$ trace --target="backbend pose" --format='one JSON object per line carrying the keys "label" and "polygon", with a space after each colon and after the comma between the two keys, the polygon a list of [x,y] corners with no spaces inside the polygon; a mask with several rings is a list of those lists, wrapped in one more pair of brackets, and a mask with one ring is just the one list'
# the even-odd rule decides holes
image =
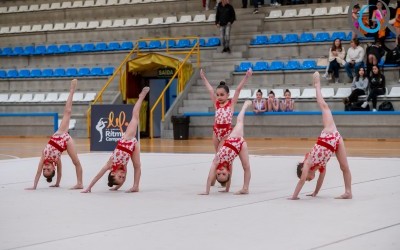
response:
{"label": "backbend pose", "polygon": [[224,141],[223,145],[219,148],[212,163],[210,171],[208,177],[207,181],[206,190],[202,195],[208,195],[212,184],[212,181],[216,179],[221,185],[226,184],[224,192],[229,192],[233,167],[233,162],[236,157],[239,156],[243,167],[244,173],[244,181],[243,188],[234,194],[249,194],[249,186],[251,175],[247,144],[244,139],[243,136],[244,115],[247,108],[252,105],[252,102],[248,100],[244,104],[237,118],[237,122],[231,133],[227,137]]}
{"label": "backbend pose", "polygon": [[[231,125],[234,111],[234,107],[237,102],[240,92],[247,81],[252,74],[252,70],[251,68],[247,71],[245,76],[236,89],[232,99],[229,99],[229,88],[224,81],[220,82],[215,91],[207,79],[203,70],[201,68],[200,75],[209,93],[211,99],[214,104],[215,110],[215,120],[213,128],[213,134],[212,138],[215,151],[216,153],[224,140],[229,134],[232,130]],[[212,182],[212,186],[216,185],[215,184],[215,178]]]}
{"label": "backbend pose", "polygon": [[109,170],[110,170],[108,177],[108,187],[114,187],[109,190],[116,191],[122,186],[126,179],[126,167],[130,159],[132,160],[134,171],[134,180],[132,188],[128,189],[126,192],[139,192],[139,184],[141,175],[140,146],[135,137],[137,132],[137,128],[139,120],[139,113],[143,101],[150,89],[149,87],[145,87],[141,92],[137,101],[133,108],[132,114],[132,118],[128,125],[126,130],[106,164],[94,178],[86,189],[81,193],[90,193],[91,189],[102,176]]}
{"label": "backbend pose", "polygon": [[327,104],[322,97],[320,83],[320,76],[318,72],[314,72],[313,79],[316,91],[317,102],[322,112],[322,116],[324,129],[322,131],[320,136],[311,151],[312,152],[307,153],[303,162],[298,164],[297,170],[297,174],[300,179],[291,198],[288,199],[296,200],[300,198],[298,196],[305,182],[313,180],[315,176],[315,172],[318,170],[320,172],[315,190],[313,193],[308,195],[314,197],[318,194],[323,183],[326,172],[326,165],[333,153],[335,153],[341,169],[343,173],[345,188],[345,193],[335,198],[342,199],[352,199],[351,182],[351,173],[348,165],[346,152],[344,142],[335,125],[332,114]]}
{"label": "backbend pose", "polygon": [[35,178],[33,187],[25,189],[27,190],[36,190],[41,173],[50,184],[57,171],[56,183],[49,187],[59,187],[62,174],[62,169],[61,156],[62,152],[66,150],[76,168],[77,184],[70,189],[83,189],[82,174],[82,167],[77,154],[73,140],[68,133],[70,120],[72,109],[72,99],[77,86],[77,80],[73,79],[71,82],[69,95],[65,104],[63,116],[61,123],[57,131],[53,134],[42,153]]}

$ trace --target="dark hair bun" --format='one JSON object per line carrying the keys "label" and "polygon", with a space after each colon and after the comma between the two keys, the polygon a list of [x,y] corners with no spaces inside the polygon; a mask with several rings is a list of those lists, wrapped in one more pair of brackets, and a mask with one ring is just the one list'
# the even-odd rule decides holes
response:
{"label": "dark hair bun", "polygon": [[220,81],[220,85],[226,85],[226,82],[224,81]]}
{"label": "dark hair bun", "polygon": [[53,182],[52,181],[52,177],[48,177],[47,179],[46,177],[46,181],[49,183]]}
{"label": "dark hair bun", "polygon": [[113,187],[113,183],[110,182],[109,181],[107,185],[110,187]]}

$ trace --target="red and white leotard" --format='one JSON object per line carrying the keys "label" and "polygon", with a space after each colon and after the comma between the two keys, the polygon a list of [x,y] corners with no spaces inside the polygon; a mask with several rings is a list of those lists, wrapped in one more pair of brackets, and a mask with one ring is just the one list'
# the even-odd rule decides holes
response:
{"label": "red and white leotard", "polygon": [[231,125],[233,116],[232,104],[232,100],[228,100],[228,102],[225,106],[221,106],[219,102],[217,101],[215,105],[216,110],[215,115],[215,121],[213,129],[214,133],[219,141],[220,141],[232,131]]}
{"label": "red and white leotard", "polygon": [[64,133],[62,134],[53,134],[43,151],[44,159],[44,163],[48,163],[55,164],[60,159],[62,152],[66,150],[67,148],[67,141],[71,138],[69,134],[68,133]]}
{"label": "red and white leotard", "polygon": [[[317,168],[321,174],[325,169],[326,165],[333,153],[337,151],[338,144],[341,137],[340,133],[337,131],[327,133],[329,132],[322,131],[320,137],[319,136],[317,142],[314,146],[309,154],[311,158],[312,167],[309,169],[314,172]],[[306,157],[307,159],[307,154]]]}
{"label": "red and white leotard", "polygon": [[243,145],[244,141],[243,137],[239,137],[235,138],[231,137],[228,137],[224,142],[223,146],[220,148],[217,154],[218,160],[219,160],[218,164],[217,169],[224,167],[227,167],[229,171],[230,171],[232,164],[234,160],[239,154]]}
{"label": "red and white leotard", "polygon": [[127,170],[126,169],[126,167],[132,155],[135,148],[135,146],[137,142],[136,138],[134,138],[130,140],[126,140],[122,138],[118,141],[118,143],[110,158],[111,159],[113,164],[110,171],[114,172],[119,169]]}

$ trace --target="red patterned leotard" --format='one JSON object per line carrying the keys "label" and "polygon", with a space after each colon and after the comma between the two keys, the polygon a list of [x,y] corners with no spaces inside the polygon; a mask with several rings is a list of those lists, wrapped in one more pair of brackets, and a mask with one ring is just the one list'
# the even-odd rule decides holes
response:
{"label": "red patterned leotard", "polygon": [[[311,158],[312,165],[310,169],[312,171],[318,170],[322,173],[325,169],[327,163],[334,152],[336,152],[341,136],[339,132],[337,131],[327,133],[329,132],[322,131],[320,137],[319,136],[317,142],[314,146],[309,154]],[[306,155],[306,159],[307,157],[309,155]]]}
{"label": "red patterned leotard", "polygon": [[71,138],[69,134],[68,133],[64,133],[62,134],[53,134],[43,151],[44,159],[44,163],[50,163],[54,165],[55,165],[60,158],[63,151],[67,150],[67,141]]}
{"label": "red patterned leotard", "polygon": [[126,167],[133,152],[135,148],[135,146],[137,142],[136,138],[134,138],[130,140],[126,140],[122,138],[118,141],[118,143],[110,158],[111,159],[113,164],[110,171],[114,172],[119,169],[121,169],[126,170]]}
{"label": "red patterned leotard", "polygon": [[215,121],[213,129],[214,133],[219,141],[220,141],[232,131],[231,125],[233,116],[232,104],[232,100],[228,100],[228,102],[225,106],[221,106],[219,102],[217,101],[215,105],[216,109],[215,116]]}
{"label": "red patterned leotard", "polygon": [[230,172],[231,168],[231,167],[234,160],[239,154],[241,150],[242,146],[245,141],[244,141],[243,137],[239,137],[235,138],[231,137],[228,137],[224,142],[223,146],[220,148],[217,154],[218,160],[219,160],[218,164],[217,169],[224,167],[227,167]]}

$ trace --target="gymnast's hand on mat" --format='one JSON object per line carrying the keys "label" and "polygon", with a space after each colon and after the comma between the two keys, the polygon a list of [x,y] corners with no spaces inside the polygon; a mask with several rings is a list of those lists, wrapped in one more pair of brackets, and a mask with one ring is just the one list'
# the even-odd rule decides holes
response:
{"label": "gymnast's hand on mat", "polygon": [[29,188],[25,188],[25,190],[36,190],[36,188],[35,187],[31,187]]}
{"label": "gymnast's hand on mat", "polygon": [[308,196],[315,197],[318,195],[316,194],[318,193],[314,192],[310,194],[305,195]]}
{"label": "gymnast's hand on mat", "polygon": [[298,200],[301,198],[297,197],[290,197],[286,199],[290,200]]}
{"label": "gymnast's hand on mat", "polygon": [[48,187],[59,187],[59,184],[53,184],[55,185],[51,185]]}
{"label": "gymnast's hand on mat", "polygon": [[200,193],[197,195],[209,195],[209,192],[202,192],[204,193]]}

